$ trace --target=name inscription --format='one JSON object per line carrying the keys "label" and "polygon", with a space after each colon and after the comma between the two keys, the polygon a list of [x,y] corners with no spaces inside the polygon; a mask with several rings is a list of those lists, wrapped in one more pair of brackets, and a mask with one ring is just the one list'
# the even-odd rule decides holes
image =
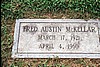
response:
{"label": "name inscription", "polygon": [[[65,29],[66,27],[66,32],[96,32],[96,28],[94,26],[90,26],[84,25],[83,26],[71,27],[67,27],[66,25]],[[62,30],[63,26],[46,26],[42,27],[40,32],[62,32]],[[25,25],[27,26],[23,26],[23,32],[37,32],[39,28],[37,26],[33,26]]]}

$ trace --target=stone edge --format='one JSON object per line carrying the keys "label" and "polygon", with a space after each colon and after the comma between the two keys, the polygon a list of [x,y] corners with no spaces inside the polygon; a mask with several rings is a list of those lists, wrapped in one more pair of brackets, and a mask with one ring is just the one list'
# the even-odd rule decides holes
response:
{"label": "stone edge", "polygon": [[19,30],[19,26],[21,22],[45,22],[43,23],[48,22],[76,22],[74,21],[79,22],[97,22],[98,23],[99,31],[99,42],[100,40],[100,20],[95,20],[91,19],[86,21],[87,20],[81,19],[16,19],[15,29],[14,36],[14,44],[12,50],[12,56],[11,57],[13,58],[53,58],[58,56],[60,58],[100,58],[100,54],[69,54],[71,55],[67,54],[52,54],[54,55],[50,54],[34,54],[34,57],[33,56],[33,54],[17,54],[17,48],[18,42],[17,44],[18,39],[18,35],[19,31],[17,30]]}

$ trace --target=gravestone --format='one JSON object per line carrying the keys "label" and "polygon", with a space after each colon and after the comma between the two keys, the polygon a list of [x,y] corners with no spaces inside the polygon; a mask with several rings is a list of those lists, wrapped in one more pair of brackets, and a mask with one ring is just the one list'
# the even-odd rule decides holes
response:
{"label": "gravestone", "polygon": [[63,58],[100,58],[100,25],[100,21],[98,20],[90,20],[86,21],[82,19],[17,19],[16,22],[15,26],[14,39],[14,44],[12,50],[12,57],[15,58],[52,58],[56,57]]}

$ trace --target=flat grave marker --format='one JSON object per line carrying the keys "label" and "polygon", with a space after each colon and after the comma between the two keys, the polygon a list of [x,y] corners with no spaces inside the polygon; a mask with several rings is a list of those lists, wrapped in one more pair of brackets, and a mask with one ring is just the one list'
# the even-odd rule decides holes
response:
{"label": "flat grave marker", "polygon": [[12,50],[12,57],[15,58],[53,58],[58,56],[60,58],[100,58],[100,25],[100,21],[98,20],[90,20],[86,21],[82,19],[17,19],[16,22],[15,26],[14,39],[14,44]]}

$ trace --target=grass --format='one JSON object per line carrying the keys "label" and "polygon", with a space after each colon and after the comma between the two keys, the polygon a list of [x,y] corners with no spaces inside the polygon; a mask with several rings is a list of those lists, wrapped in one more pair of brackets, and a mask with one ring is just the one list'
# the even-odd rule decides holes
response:
{"label": "grass", "polygon": [[92,18],[100,18],[100,1],[98,0],[94,1],[96,0],[90,0],[92,1],[88,0],[84,1],[85,0],[80,1],[80,0],[71,1],[73,0],[10,0],[12,1],[6,0],[8,1],[4,1],[1,5],[1,17],[6,19],[10,18],[14,19],[19,18],[23,18],[24,13],[26,13],[28,11],[33,11],[43,13],[49,13],[47,12],[57,13],[61,12],[65,13],[66,11],[66,9],[70,11],[78,12],[82,14],[90,14]]}
{"label": "grass", "polygon": [[[85,19],[100,19],[100,1],[98,0],[90,0],[92,1],[86,0],[87,1],[81,0],[82,1],[78,0],[73,1],[71,0],[10,0],[3,0],[1,4],[1,56],[2,60],[1,64],[2,66],[0,67],[99,67],[100,65],[100,59],[85,59],[87,58],[76,59],[72,58],[72,59],[53,58],[41,59],[12,59],[11,56],[11,51],[13,44],[14,30],[15,20],[18,18],[30,18],[35,19],[33,18],[42,19],[48,19],[46,18],[53,19]],[[46,7],[47,6],[49,7]]]}

